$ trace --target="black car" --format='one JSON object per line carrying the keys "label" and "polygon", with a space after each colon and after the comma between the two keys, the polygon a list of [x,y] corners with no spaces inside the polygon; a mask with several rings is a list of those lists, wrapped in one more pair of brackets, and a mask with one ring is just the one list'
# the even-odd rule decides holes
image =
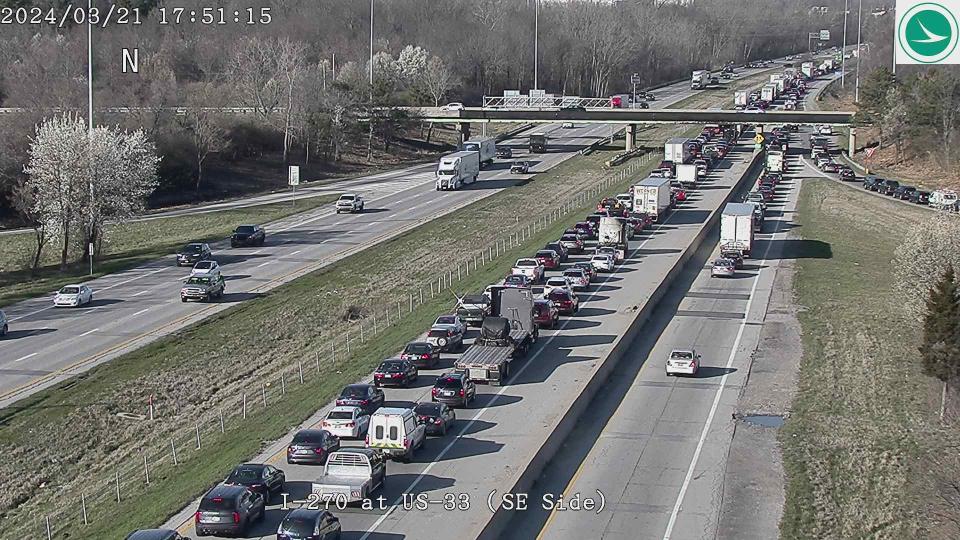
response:
{"label": "black car", "polygon": [[559,256],[561,264],[562,263],[567,261],[569,257],[569,252],[566,247],[559,242],[552,242],[545,245],[543,249],[546,250],[554,250]]}
{"label": "black car", "polygon": [[903,200],[909,200],[913,192],[917,191],[916,187],[904,185],[900,185],[894,192],[893,195],[895,198]]}
{"label": "black car", "polygon": [[403,359],[390,359],[382,362],[374,373],[374,383],[376,387],[391,385],[406,387],[418,378],[418,371],[417,367],[412,361]]}
{"label": "black car", "polygon": [[883,180],[882,184],[878,186],[877,191],[883,194],[888,196],[892,196],[900,186],[899,182],[895,180]]}
{"label": "black car", "polygon": [[843,181],[856,181],[856,176],[852,168],[845,166],[840,166],[839,173],[839,179]]}
{"label": "black car", "polygon": [[427,434],[435,434],[443,436],[456,419],[455,411],[444,403],[426,402],[417,404],[414,410],[419,423],[424,425],[426,430]]}
{"label": "black car", "polygon": [[302,463],[324,465],[332,452],[336,452],[340,447],[340,439],[326,430],[318,429],[305,429],[297,432],[288,446],[286,460],[288,464]]}
{"label": "black car", "polygon": [[496,157],[505,159],[512,158],[513,155],[511,147],[501,146],[496,148]]}
{"label": "black car", "polygon": [[265,232],[263,228],[257,225],[239,225],[231,235],[231,247],[248,246],[263,246],[265,242]]}
{"label": "black car", "polygon": [[125,540],[190,540],[189,538],[181,536],[177,531],[166,529],[140,529],[131,533],[125,537]]}
{"label": "black car", "polygon": [[341,536],[341,525],[338,518],[328,511],[321,509],[313,509],[306,507],[302,507],[293,510],[285,516],[277,530],[277,540],[339,540]]}
{"label": "black car", "polygon": [[431,392],[432,401],[446,404],[452,407],[468,407],[475,397],[476,391],[475,383],[469,379],[465,373],[450,372],[445,373],[438,377]]}
{"label": "black car", "polygon": [[370,384],[352,384],[345,387],[336,401],[336,406],[356,406],[362,408],[366,414],[371,414],[384,404],[385,397],[383,391]]}
{"label": "black car", "polygon": [[245,486],[251,490],[264,496],[266,503],[271,500],[273,494],[279,494],[283,492],[285,481],[285,473],[281,470],[268,464],[256,463],[246,463],[236,467],[226,479],[224,484]]}
{"label": "black car", "polygon": [[916,190],[911,193],[909,201],[916,204],[929,205],[929,200],[930,192],[920,190]]}
{"label": "black car", "polygon": [[236,486],[221,484],[213,488],[204,495],[195,514],[195,528],[197,536],[224,535],[246,535],[252,523],[263,519],[265,514],[265,501],[264,497],[243,486]]}
{"label": "black car", "polygon": [[649,109],[649,103],[645,101],[640,101],[636,103],[637,108],[644,109]]}
{"label": "black car", "polygon": [[192,266],[197,262],[204,260],[208,260],[212,258],[212,251],[207,243],[189,243],[177,253],[176,258],[177,266]]}
{"label": "black car", "polygon": [[418,367],[431,368],[436,366],[440,360],[440,351],[434,347],[430,342],[411,342],[406,345],[402,353],[401,358],[406,360],[410,360]]}
{"label": "black car", "polygon": [[883,181],[883,179],[872,175],[864,176],[863,182],[863,186],[865,190],[872,191],[877,191],[880,185]]}

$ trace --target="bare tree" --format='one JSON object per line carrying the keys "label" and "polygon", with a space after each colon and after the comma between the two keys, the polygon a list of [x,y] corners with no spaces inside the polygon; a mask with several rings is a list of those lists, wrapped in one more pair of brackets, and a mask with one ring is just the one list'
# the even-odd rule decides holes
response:
{"label": "bare tree", "polygon": [[221,97],[223,90],[218,86],[208,81],[194,84],[187,99],[188,106],[183,116],[178,117],[180,126],[191,135],[196,161],[196,176],[195,191],[199,194],[203,180],[205,162],[210,154],[223,150],[227,143],[226,128],[222,119],[217,116],[217,112],[213,109],[222,102]]}
{"label": "bare tree", "polygon": [[39,212],[35,201],[36,195],[35,190],[25,182],[16,185],[11,193],[10,200],[12,207],[26,224],[34,231],[34,250],[31,260],[30,272],[35,275],[39,268],[44,249],[50,239],[46,229],[46,222],[43,215]]}
{"label": "bare tree", "polygon": [[440,57],[434,56],[427,63],[421,75],[421,83],[423,87],[433,100],[434,106],[439,106],[439,104],[453,85],[455,79],[452,71]]}

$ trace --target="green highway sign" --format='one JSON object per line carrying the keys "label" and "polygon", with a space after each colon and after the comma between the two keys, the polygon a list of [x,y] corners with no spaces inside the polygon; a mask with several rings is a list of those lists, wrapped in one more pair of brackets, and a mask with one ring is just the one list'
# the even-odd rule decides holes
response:
{"label": "green highway sign", "polygon": [[960,53],[957,49],[960,27],[957,22],[960,11],[960,0],[898,0],[896,8],[896,64],[960,64]]}

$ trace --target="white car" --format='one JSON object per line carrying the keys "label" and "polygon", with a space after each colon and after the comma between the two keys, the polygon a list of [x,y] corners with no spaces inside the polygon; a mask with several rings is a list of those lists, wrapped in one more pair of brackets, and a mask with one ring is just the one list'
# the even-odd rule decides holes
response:
{"label": "white car", "polygon": [[369,426],[370,416],[365,414],[360,407],[352,406],[336,406],[329,412],[321,424],[323,429],[340,438],[360,439],[366,434]]}
{"label": "white car", "polygon": [[561,124],[561,128],[566,129],[570,129],[574,128],[574,123],[572,122],[564,122]]}
{"label": "white car", "polygon": [[585,270],[581,268],[569,268],[563,272],[563,277],[567,279],[574,291],[575,290],[581,290],[586,289],[589,285],[590,279]]}
{"label": "white car", "polygon": [[833,135],[832,127],[828,125],[822,125],[817,128],[817,133],[822,136],[829,136]]}
{"label": "white car", "polygon": [[220,266],[216,261],[210,260],[197,262],[193,268],[190,275],[192,277],[198,276],[205,277],[217,277],[220,273]]}
{"label": "white car", "polygon": [[713,263],[711,270],[711,277],[733,277],[735,273],[736,264],[734,260],[726,258],[718,258]]}
{"label": "white car", "polygon": [[357,194],[342,194],[336,202],[335,205],[336,213],[346,212],[350,213],[359,212],[363,212],[364,208],[364,201],[362,196]]}
{"label": "white car", "polygon": [[445,315],[440,315],[432,326],[432,329],[441,329],[452,330],[458,334],[463,334],[466,330],[466,323],[459,315],[453,314],[449,314]]}
{"label": "white car", "polygon": [[565,277],[551,277],[544,283],[544,297],[548,296],[553,291],[558,289],[567,291],[573,295],[573,288],[569,280]]}
{"label": "white car", "polygon": [[451,102],[442,107],[441,106],[441,110],[446,111],[460,111],[465,109],[464,104],[460,102]]}
{"label": "white car", "polygon": [[613,272],[614,267],[614,258],[608,254],[596,254],[591,258],[590,262],[597,271]]}
{"label": "white car", "polygon": [[624,205],[628,209],[632,212],[634,198],[632,194],[628,193],[624,193],[616,195],[616,199]]}
{"label": "white car", "polygon": [[695,376],[698,372],[700,356],[692,349],[675,349],[671,351],[665,365],[665,371],[667,376],[681,374]]}
{"label": "white car", "polygon": [[78,306],[91,303],[93,299],[92,289],[85,285],[67,285],[60,289],[54,298],[54,307],[77,307]]}

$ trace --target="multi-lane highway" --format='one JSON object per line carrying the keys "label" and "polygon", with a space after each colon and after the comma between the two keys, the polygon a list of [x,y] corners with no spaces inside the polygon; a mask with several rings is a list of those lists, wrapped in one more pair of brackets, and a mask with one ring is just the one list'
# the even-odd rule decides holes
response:
{"label": "multi-lane highway", "polygon": [[[222,302],[207,304],[181,304],[178,293],[181,281],[190,270],[175,267],[172,256],[89,282],[95,299],[92,305],[76,309],[54,309],[50,297],[24,301],[5,308],[11,331],[0,347],[0,408],[17,400],[229,307],[383,240],[494,193],[517,177],[502,168],[483,172],[479,182],[457,192],[435,192],[431,164],[338,182],[315,189],[321,192],[334,193],[355,191],[364,195],[372,212],[358,215],[335,215],[330,208],[322,208],[267,224],[268,242],[263,248],[230,249],[226,241],[211,246],[228,279],[227,293]],[[601,125],[579,125],[571,129],[549,124],[536,129],[551,134],[551,143],[564,150],[527,157],[524,135],[502,142],[516,151],[515,158],[527,158],[535,162],[532,173],[544,171],[575,155],[577,150],[610,134],[612,127]],[[695,94],[685,82],[658,89],[652,107],[664,107]],[[741,76],[750,75],[758,70],[745,70]]]}

